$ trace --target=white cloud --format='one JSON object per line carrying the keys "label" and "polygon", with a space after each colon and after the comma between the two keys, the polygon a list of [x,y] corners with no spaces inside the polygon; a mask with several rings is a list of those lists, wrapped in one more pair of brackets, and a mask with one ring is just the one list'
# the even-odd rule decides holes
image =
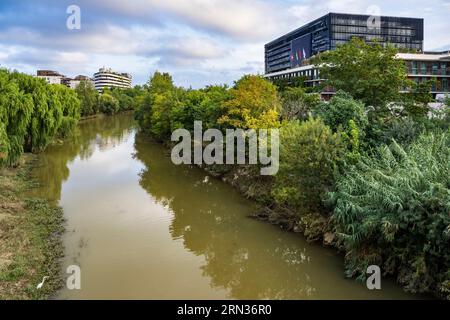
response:
{"label": "white cloud", "polygon": [[[78,0],[82,13],[82,31],[72,32],[62,28],[57,30],[41,27],[38,18],[30,22],[3,24],[0,18],[0,58],[10,66],[31,70],[38,65],[59,70],[64,73],[80,73],[91,74],[102,66],[110,66],[118,70],[132,73],[136,83],[144,83],[150,73],[157,69],[171,72],[179,85],[201,86],[213,82],[231,82],[245,73],[264,72],[264,44],[329,12],[365,13],[370,6],[379,6],[382,15],[418,16],[425,18],[425,50],[431,50],[450,46],[449,20],[450,4],[449,0],[402,0],[394,2],[385,0],[274,0],[270,1],[256,0],[136,0],[127,2],[122,0]],[[45,10],[41,19],[55,18],[45,16]],[[50,15],[54,14],[56,9],[52,7]]]}

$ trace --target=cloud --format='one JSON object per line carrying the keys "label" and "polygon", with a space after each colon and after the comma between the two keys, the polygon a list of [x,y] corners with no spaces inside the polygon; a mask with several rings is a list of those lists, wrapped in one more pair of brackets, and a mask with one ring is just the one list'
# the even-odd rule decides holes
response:
{"label": "cloud", "polygon": [[66,29],[67,7],[73,0],[24,0],[20,1],[2,0],[0,4],[0,57],[2,65],[32,73],[39,67],[58,70],[69,75],[83,73],[91,75],[101,66],[109,66],[120,71],[133,73],[134,83],[144,83],[151,72],[158,70],[171,72],[178,85],[200,87],[209,83],[231,83],[245,73],[262,73],[264,69],[264,44],[329,12],[366,13],[369,7],[374,5],[379,7],[382,15],[419,16],[425,18],[425,50],[442,48],[443,44],[450,43],[449,20],[450,4],[449,0],[402,0],[394,2],[385,0],[251,0],[137,0],[129,1],[117,0],[75,1],[81,7],[82,21],[81,30],[70,30]]}

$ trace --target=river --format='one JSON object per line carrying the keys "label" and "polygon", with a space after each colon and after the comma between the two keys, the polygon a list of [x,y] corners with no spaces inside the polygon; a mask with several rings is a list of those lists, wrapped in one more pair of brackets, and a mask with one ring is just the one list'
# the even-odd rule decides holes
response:
{"label": "river", "polygon": [[167,149],[139,132],[130,114],[88,120],[81,123],[75,135],[61,144],[53,145],[39,156],[39,165],[33,173],[41,185],[32,194],[55,201],[64,209],[67,230],[63,237],[65,256],[63,260],[63,275],[68,265],[78,265],[81,269],[81,290],[62,289],[57,295],[57,299],[407,299],[412,298],[391,281],[383,278],[381,290],[369,291],[364,284],[344,277],[343,257],[331,249],[308,243],[298,234],[286,232],[275,226],[248,218],[255,208],[255,204],[241,196],[235,189],[217,179],[209,178],[202,169],[172,165]]}

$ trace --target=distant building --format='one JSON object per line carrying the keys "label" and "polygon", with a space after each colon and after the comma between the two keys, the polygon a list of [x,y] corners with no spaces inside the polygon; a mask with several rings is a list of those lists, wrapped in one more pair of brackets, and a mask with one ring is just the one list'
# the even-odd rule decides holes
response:
{"label": "distant building", "polygon": [[[398,53],[396,58],[405,61],[407,68],[408,78],[418,83],[422,83],[434,78],[435,82],[432,88],[431,92],[434,98],[442,97],[450,93],[450,51],[446,52],[405,53]],[[304,78],[306,86],[313,87],[320,85],[325,79],[320,77],[319,70],[313,65],[307,63],[303,66],[264,75],[271,80],[278,80],[282,79],[291,80],[297,78]],[[330,87],[326,87],[321,92],[322,98],[327,99],[336,92]]]}
{"label": "distant building", "polygon": [[66,77],[65,76],[55,71],[49,70],[38,70],[37,73],[37,77],[40,78],[44,79],[50,84],[60,84],[62,83],[62,79]]}
{"label": "distant building", "polygon": [[94,84],[94,83],[92,79],[86,76],[80,75],[79,75],[74,78],[63,78],[61,83],[72,89],[74,89],[79,85],[81,81],[86,81],[92,83],[93,86]]}
{"label": "distant building", "polygon": [[434,78],[435,82],[432,88],[431,92],[435,98],[441,96],[450,92],[450,51],[445,52],[425,52],[420,54],[404,53],[398,53],[397,58],[405,61],[407,68],[409,78],[417,83],[425,82]]}
{"label": "distant building", "polygon": [[267,74],[295,68],[301,66],[303,61],[321,52],[336,49],[336,47],[349,41],[352,37],[357,37],[361,38],[367,42],[372,42],[377,41],[384,45],[388,43],[399,49],[409,50],[419,52],[423,52],[424,28],[424,20],[417,18],[391,17],[384,16],[378,17],[380,25],[374,26],[371,23],[371,16],[367,15],[362,15],[338,13],[330,13],[270,42],[265,45],[265,73]]}
{"label": "distant building", "polygon": [[82,80],[89,81],[93,84],[94,84],[93,80],[87,76],[79,75],[74,78],[67,77],[55,71],[49,70],[38,70],[37,73],[37,77],[45,80],[50,84],[61,84],[66,86],[72,89],[75,89],[79,84]]}
{"label": "distant building", "polygon": [[[320,77],[319,70],[310,63],[310,58],[321,52],[335,49],[338,45],[346,43],[353,37],[363,38],[367,43],[377,41],[383,45],[389,44],[404,51],[410,51],[416,53],[397,53],[397,58],[405,61],[408,71],[408,77],[418,83],[433,79],[437,80],[431,91],[434,98],[450,93],[449,83],[450,79],[450,52],[423,52],[424,28],[424,20],[416,18],[386,17],[379,17],[380,24],[378,28],[370,28],[370,16],[364,15],[330,13],[265,45],[265,77],[271,80],[285,80],[290,81],[296,78],[303,78],[307,86],[317,86],[326,79]],[[321,93],[323,99],[328,99],[335,93],[332,87],[325,87]]]}
{"label": "distant building", "polygon": [[98,72],[94,74],[95,90],[102,91],[105,87],[108,88],[116,87],[121,88],[131,88],[131,84],[132,78],[130,74],[124,73],[120,73],[113,71],[109,68],[100,68]]}

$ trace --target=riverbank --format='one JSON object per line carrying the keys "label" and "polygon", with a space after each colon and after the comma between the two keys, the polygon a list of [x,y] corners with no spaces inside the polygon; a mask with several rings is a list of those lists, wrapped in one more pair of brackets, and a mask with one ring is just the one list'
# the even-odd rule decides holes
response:
{"label": "riverbank", "polygon": [[[62,209],[46,200],[28,197],[26,192],[36,186],[31,177],[31,171],[37,164],[37,155],[26,154],[21,158],[20,165],[14,168],[0,168],[0,300],[19,299],[47,299],[62,286],[63,281],[61,275],[61,258],[64,254],[61,236],[64,231]],[[49,276],[40,290],[35,288],[41,282],[44,276]]]}

